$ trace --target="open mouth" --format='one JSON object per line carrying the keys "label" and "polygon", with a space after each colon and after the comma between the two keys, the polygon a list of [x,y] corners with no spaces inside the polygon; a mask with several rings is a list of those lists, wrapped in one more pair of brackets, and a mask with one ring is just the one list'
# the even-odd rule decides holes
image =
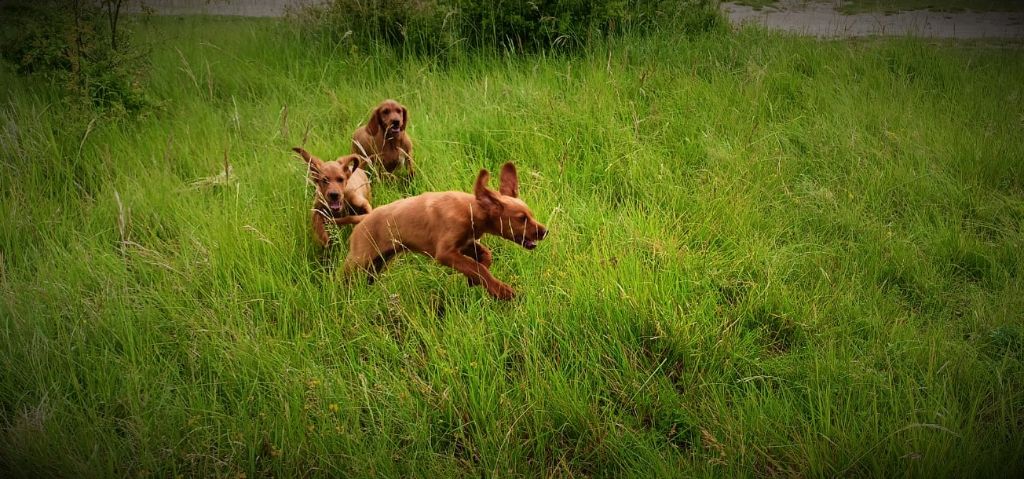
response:
{"label": "open mouth", "polygon": [[395,133],[397,134],[400,130],[400,126],[398,123],[394,123],[389,127],[388,131],[391,133]]}
{"label": "open mouth", "polygon": [[328,206],[331,211],[335,213],[337,213],[341,211],[342,207],[342,202],[339,200],[334,200],[336,201],[332,201],[328,202]]}

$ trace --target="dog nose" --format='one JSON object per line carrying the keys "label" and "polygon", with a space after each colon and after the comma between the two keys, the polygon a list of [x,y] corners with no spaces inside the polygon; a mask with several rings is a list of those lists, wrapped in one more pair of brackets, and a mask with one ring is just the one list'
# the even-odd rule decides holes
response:
{"label": "dog nose", "polygon": [[545,228],[541,227],[538,232],[539,239],[543,240],[547,235],[549,231]]}
{"label": "dog nose", "polygon": [[335,200],[339,199],[340,195],[339,193],[335,192],[329,192],[327,196],[329,200]]}

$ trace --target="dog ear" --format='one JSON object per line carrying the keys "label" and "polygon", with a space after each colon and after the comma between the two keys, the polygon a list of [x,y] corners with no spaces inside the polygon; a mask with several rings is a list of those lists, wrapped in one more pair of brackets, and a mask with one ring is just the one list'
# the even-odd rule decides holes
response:
{"label": "dog ear", "polygon": [[402,112],[402,122],[400,127],[400,131],[405,131],[407,125],[408,119],[408,110],[406,107],[402,106],[401,108]]}
{"label": "dog ear", "polygon": [[366,126],[367,132],[372,136],[376,136],[380,131],[380,110],[379,106],[374,109]]}
{"label": "dog ear", "polygon": [[495,215],[500,213],[501,209],[501,203],[494,191],[490,190],[487,186],[490,174],[486,169],[481,169],[474,187],[474,195],[479,205],[490,215]]}
{"label": "dog ear", "polygon": [[310,173],[315,175],[319,175],[322,168],[323,164],[322,160],[314,156],[302,148],[298,147],[294,147],[292,150],[297,153],[306,161],[309,166]]}
{"label": "dog ear", "polygon": [[359,168],[363,165],[363,157],[358,155],[353,155],[349,160],[345,167],[349,172],[350,174],[355,172]]}
{"label": "dog ear", "polygon": [[500,191],[502,195],[518,198],[518,180],[516,170],[512,162],[508,162],[503,165],[500,175]]}

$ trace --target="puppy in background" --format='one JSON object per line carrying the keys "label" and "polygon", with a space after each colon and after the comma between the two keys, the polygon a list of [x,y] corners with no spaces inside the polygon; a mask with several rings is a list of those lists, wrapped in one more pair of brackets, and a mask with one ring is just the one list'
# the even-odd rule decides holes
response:
{"label": "puppy in background", "polygon": [[380,207],[364,217],[351,233],[349,251],[343,266],[347,275],[359,270],[369,273],[371,282],[394,255],[404,251],[413,251],[433,258],[440,263],[465,274],[471,286],[482,284],[493,297],[504,300],[511,299],[515,293],[511,287],[492,276],[489,267],[492,263],[492,253],[478,240],[485,234],[497,235],[532,251],[549,231],[534,219],[533,214],[524,202],[518,198],[518,177],[513,163],[505,163],[500,174],[500,192],[488,189],[489,171],[481,170],[476,181],[473,194],[456,191],[426,193],[402,199]]}
{"label": "puppy in background", "polygon": [[365,158],[355,154],[340,157],[333,161],[325,161],[296,146],[293,151],[299,154],[308,165],[310,178],[317,187],[312,210],[312,227],[315,239],[323,246],[328,246],[330,240],[325,228],[325,222],[332,222],[337,225],[356,224],[372,211],[370,183],[365,171],[360,168]]}
{"label": "puppy in background", "polygon": [[353,135],[352,153],[366,156],[375,168],[383,168],[386,172],[391,173],[399,166],[405,163],[410,180],[414,175],[414,166],[411,154],[413,146],[411,141],[405,131],[408,124],[408,109],[396,101],[388,99],[382,102],[374,109],[367,124],[357,129]]}

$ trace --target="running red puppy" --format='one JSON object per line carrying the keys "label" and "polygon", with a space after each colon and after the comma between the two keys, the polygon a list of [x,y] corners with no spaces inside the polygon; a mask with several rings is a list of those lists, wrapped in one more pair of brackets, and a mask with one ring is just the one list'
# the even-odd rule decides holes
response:
{"label": "running red puppy", "polygon": [[412,251],[426,255],[466,275],[471,285],[482,284],[493,297],[504,300],[511,299],[515,293],[511,287],[493,277],[489,270],[492,260],[491,252],[478,241],[485,233],[499,236],[519,244],[528,249],[533,249],[548,233],[547,229],[535,220],[532,213],[525,203],[518,198],[518,179],[513,163],[505,163],[500,174],[500,193],[488,188],[489,172],[481,169],[475,184],[474,194],[453,191],[427,193],[399,200],[376,209],[364,217],[351,233],[349,252],[344,264],[347,275],[359,270],[369,273],[371,282],[393,256],[403,251]]}
{"label": "running red puppy", "polygon": [[301,148],[296,147],[292,149],[308,163],[310,177],[317,187],[312,210],[312,227],[316,240],[323,246],[329,245],[329,237],[323,225],[329,220],[337,225],[355,224],[373,210],[370,201],[371,193],[369,180],[365,172],[360,167],[364,159],[358,155],[352,154],[338,158],[334,161],[325,162]]}

